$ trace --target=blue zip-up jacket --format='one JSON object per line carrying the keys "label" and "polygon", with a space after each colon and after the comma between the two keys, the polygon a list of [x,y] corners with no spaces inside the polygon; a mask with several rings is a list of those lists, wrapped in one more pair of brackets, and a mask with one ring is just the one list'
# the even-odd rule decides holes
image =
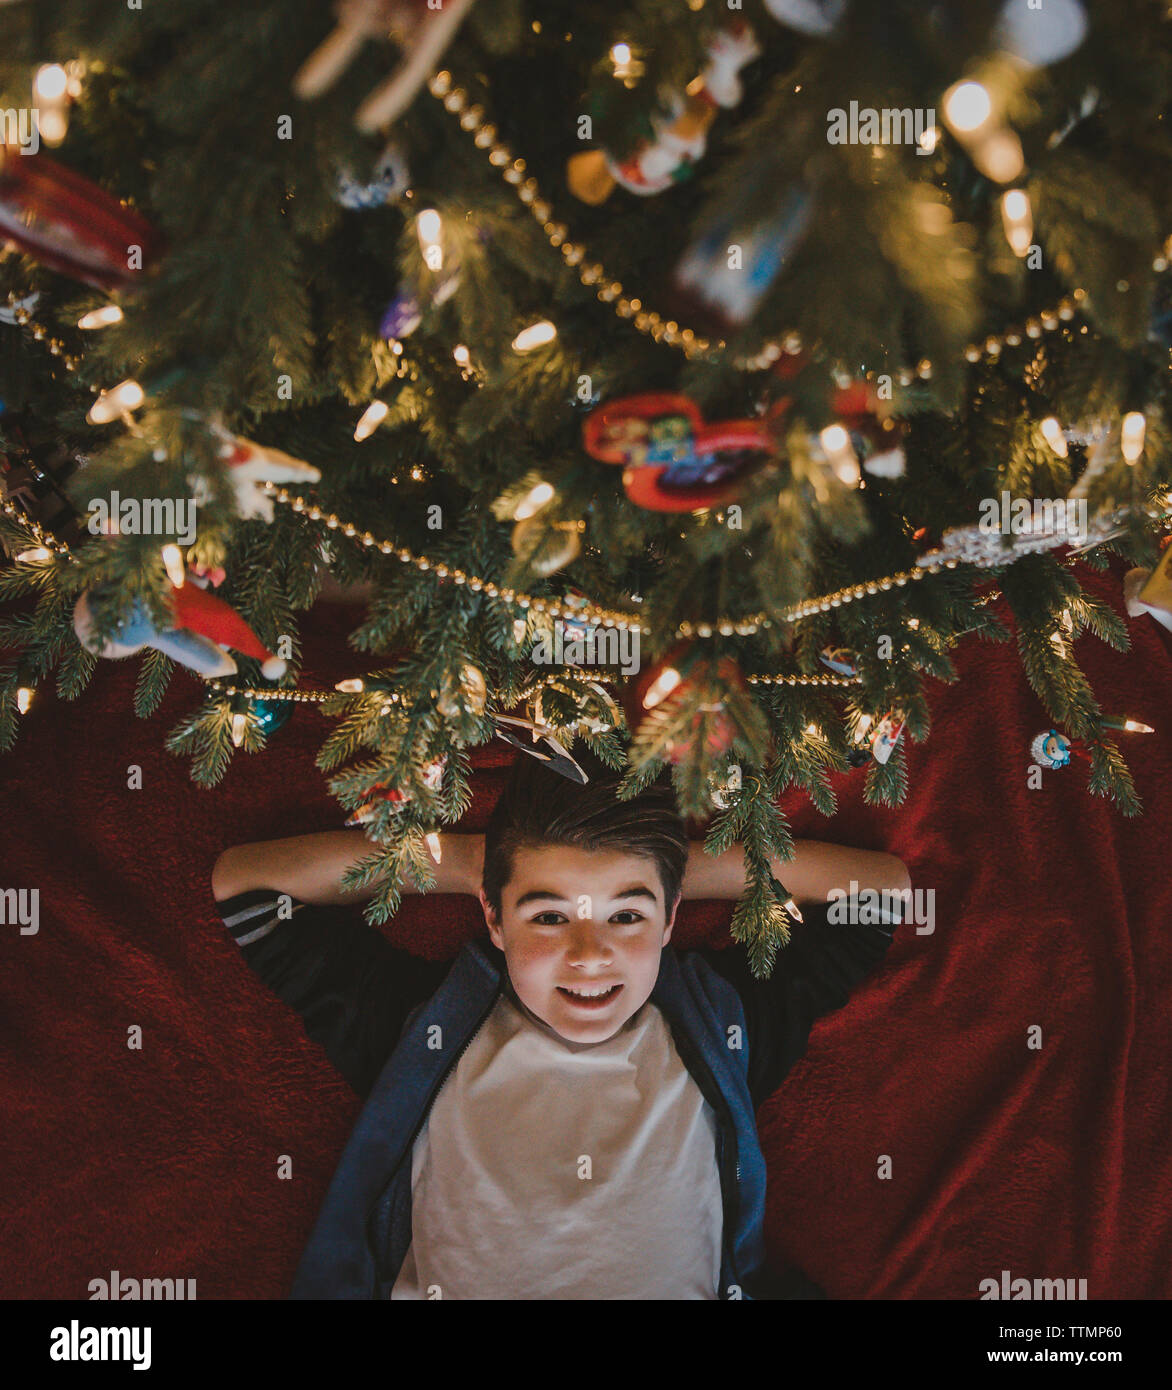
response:
{"label": "blue zip-up jacket", "polygon": [[[280,918],[276,891],[258,890],[218,904],[223,918],[251,964],[272,988],[301,1012],[309,1035],[322,1043],[350,1082],[367,1100],[340,1160],[295,1277],[293,1299],[386,1299],[411,1244],[412,1146],[443,1083],[493,1008],[507,982],[504,955],[485,939],[466,943],[450,968],[396,951],[378,931],[346,911],[295,904],[292,919]],[[816,908],[780,956],[770,981],[753,980],[742,950],[677,952],[665,946],[651,1001],[663,1012],[681,1059],[716,1115],[717,1154],[724,1214],[719,1295],[726,1299],[761,1297],[767,1287],[763,1230],[767,1170],[756,1132],[755,1110],[803,1051],[813,1019],[845,1002],[853,986],[881,959],[891,939],[890,927],[828,925]]]}

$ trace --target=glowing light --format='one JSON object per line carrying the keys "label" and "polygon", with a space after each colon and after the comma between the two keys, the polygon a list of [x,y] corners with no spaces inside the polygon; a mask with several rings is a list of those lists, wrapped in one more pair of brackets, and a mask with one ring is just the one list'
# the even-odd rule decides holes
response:
{"label": "glowing light", "polygon": [[988,91],[980,82],[966,79],[956,84],[945,94],[943,106],[945,118],[950,126],[959,133],[974,133],[988,121],[992,113],[992,102]]}
{"label": "glowing light", "polygon": [[514,512],[513,517],[515,521],[525,520],[534,515],[544,507],[555,495],[555,488],[549,482],[541,482],[536,485],[522,500]]}
{"label": "glowing light", "polygon": [[924,130],[918,140],[918,145],[927,154],[931,154],[936,150],[940,134],[939,128],[933,125]]}
{"label": "glowing light", "polygon": [[186,574],[182,552],[178,544],[170,543],[162,547],[161,552],[163,563],[171,583],[178,588],[184,585],[186,578]]}
{"label": "glowing light", "polygon": [[359,420],[354,431],[354,439],[359,442],[370,436],[389,413],[389,407],[384,401],[376,400],[369,405]]}
{"label": "glowing light", "polygon": [[1134,464],[1143,453],[1146,429],[1145,416],[1140,412],[1130,412],[1123,417],[1121,428],[1121,450],[1123,457],[1128,464]]}
{"label": "glowing light", "polygon": [[39,563],[52,558],[52,552],[47,548],[38,546],[18,552],[15,557],[18,562],[31,563]]}
{"label": "glowing light", "polygon": [[64,67],[58,64],[50,64],[39,67],[34,80],[34,96],[47,101],[54,102],[62,100],[66,94],[68,83],[68,77]]}
{"label": "glowing light", "polygon": [[804,920],[796,902],[790,895],[783,904],[784,910],[797,922],[802,923]]}
{"label": "glowing light", "polygon": [[470,351],[466,345],[460,344],[455,347],[452,354],[453,358],[460,366],[465,367],[469,365],[471,358]]}
{"label": "glowing light", "polygon": [[1055,417],[1051,416],[1040,421],[1039,428],[1047,443],[1056,455],[1065,459],[1068,455],[1067,444],[1060,424]]}
{"label": "glowing light", "polygon": [[840,425],[835,424],[827,427],[820,432],[819,441],[838,479],[846,486],[857,485],[861,477],[858,462],[847,431]]}
{"label": "glowing light", "polygon": [[95,330],[121,322],[124,318],[123,310],[117,305],[107,304],[82,316],[78,321],[78,328],[84,330]]}
{"label": "glowing light", "polygon": [[631,50],[628,44],[622,43],[618,43],[613,46],[610,55],[612,60],[616,65],[629,63],[631,58]]}
{"label": "glowing light", "polygon": [[513,339],[512,346],[513,350],[519,353],[527,352],[553,341],[557,335],[557,328],[550,320],[543,320],[533,324],[521,332]]}
{"label": "glowing light", "polygon": [[673,667],[666,667],[656,678],[649,687],[643,698],[642,704],[644,709],[650,709],[661,703],[680,683],[682,679],[681,673]]}
{"label": "glowing light", "polygon": [[435,832],[429,832],[425,837],[425,842],[434,861],[438,866],[442,860],[442,849],[439,835]]}
{"label": "glowing light", "polygon": [[842,426],[834,425],[823,429],[819,437],[823,448],[829,455],[842,451],[849,443],[849,437],[846,430]]}
{"label": "glowing light", "polygon": [[34,693],[32,689],[27,687],[19,687],[16,692],[16,704],[18,712],[22,715],[27,713],[31,705]]}
{"label": "glowing light", "polygon": [[233,715],[231,731],[232,744],[238,748],[243,745],[247,722],[247,715],[242,712],[238,712]]}
{"label": "glowing light", "polygon": [[416,219],[416,229],[425,263],[431,271],[439,271],[443,265],[442,236],[442,220],[436,209],[425,209],[419,213]]}
{"label": "glowing light", "polygon": [[1022,189],[1011,189],[1004,194],[1001,201],[1001,209],[1004,232],[1014,254],[1020,258],[1027,254],[1032,243],[1033,227],[1031,205],[1027,194]]}
{"label": "glowing light", "polygon": [[145,398],[145,393],[137,381],[127,379],[107,391],[102,391],[88,413],[86,419],[90,424],[105,424],[117,419],[142,405]]}
{"label": "glowing light", "polygon": [[1123,731],[1143,733],[1150,734],[1155,732],[1154,728],[1145,724],[1130,719],[1126,719],[1123,725]]}
{"label": "glowing light", "polygon": [[364,681],[360,678],[349,678],[335,683],[335,690],[341,693],[361,693],[364,689]]}

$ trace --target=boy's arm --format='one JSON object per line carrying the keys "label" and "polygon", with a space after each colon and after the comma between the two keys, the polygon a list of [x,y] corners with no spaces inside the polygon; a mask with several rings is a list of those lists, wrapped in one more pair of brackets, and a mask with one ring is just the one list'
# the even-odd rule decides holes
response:
{"label": "boy's arm", "polygon": [[[825,903],[833,889],[850,892],[852,880],[861,888],[900,891],[911,889],[911,881],[906,865],[895,856],[884,852],[860,850],[811,840],[794,840],[795,855],[791,860],[772,859],[772,873],[789,891],[798,903]],[[707,855],[701,842],[693,841],[690,845],[682,889],[684,899],[738,899],[745,893],[746,881],[742,847],[737,844],[719,856]]]}
{"label": "boy's arm", "polygon": [[[215,862],[212,879],[213,894],[218,900],[263,887],[289,894],[303,902],[318,905],[359,904],[374,894],[375,883],[358,892],[343,891],[342,879],[346,869],[372,854],[375,848],[359,828],[321,832],[278,840],[244,844],[226,849]],[[483,857],[483,835],[440,834],[441,861],[434,866],[437,893],[475,893],[480,887]],[[400,887],[405,894],[417,891],[406,877]]]}

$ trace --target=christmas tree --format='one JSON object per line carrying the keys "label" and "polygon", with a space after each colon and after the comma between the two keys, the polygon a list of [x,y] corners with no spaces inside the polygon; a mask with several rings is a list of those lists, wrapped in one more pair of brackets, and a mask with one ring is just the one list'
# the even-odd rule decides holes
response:
{"label": "christmas tree", "polygon": [[[192,684],[192,713],[168,738],[205,787],[224,777],[235,751],[261,750],[275,705],[312,701],[333,721],[319,763],[373,845],[354,882],[383,881],[368,910],[375,921],[396,911],[402,875],[430,882],[428,837],[468,805],[469,750],[500,734],[575,777],[578,738],[638,787],[670,766],[683,811],[710,821],[709,849],[744,843],[750,885],[732,926],[763,970],[786,938],[787,913],[768,868],[792,849],[777,795],[796,784],[830,815],[833,772],[861,766],[867,800],[897,806],[907,790],[903,740],[929,737],[925,680],[954,678],[949,652],[962,638],[1012,642],[1056,729],[1037,757],[1086,752],[1090,791],[1139,812],[1127,766],[1072,650],[1081,632],[1126,650],[1126,624],[1079,584],[1079,568],[1129,564],[1129,607],[1166,619],[1169,603],[1168,264],[1172,216],[1168,20],[1155,0],[1019,0],[926,6],[891,0],[628,0],[588,7],[542,0],[271,0],[18,3],[0,8],[3,151],[0,179],[3,447],[0,745],[10,748],[40,682],[80,698],[103,656],[142,652],[134,714],[150,717],[177,667]],[[299,682],[298,619],[326,584],[364,596],[353,677],[326,691]]]}

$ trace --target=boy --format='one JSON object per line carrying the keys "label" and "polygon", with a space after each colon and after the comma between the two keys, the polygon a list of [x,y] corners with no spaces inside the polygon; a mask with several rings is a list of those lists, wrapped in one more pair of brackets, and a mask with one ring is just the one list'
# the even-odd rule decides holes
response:
{"label": "boy", "polygon": [[814,1019],[844,1004],[852,988],[880,962],[891,940],[891,925],[829,925],[826,894],[852,880],[879,890],[910,891],[907,868],[894,856],[799,841],[794,860],[773,865],[798,903],[811,904],[766,982],[752,978],[743,947],[677,953],[668,946],[681,896],[736,899],[745,887],[741,850],[713,858],[688,840],[669,785],[657,784],[629,802],[615,799],[616,777],[592,759],[588,785],[572,784],[529,759],[519,759],[483,836],[443,836],[436,891],[478,893],[491,940],[467,943],[450,966],[400,952],[356,914],[342,912],[341,873],[370,850],[360,831],[336,831],[226,850],[215,864],[212,887],[223,917],[250,965],[304,1017],[306,1029],[367,1101],[336,1171],[294,1282],[293,1298],[715,1299],[767,1296],[763,1236],[765,1164],[757,1139],[754,1112],[803,1052]]}

